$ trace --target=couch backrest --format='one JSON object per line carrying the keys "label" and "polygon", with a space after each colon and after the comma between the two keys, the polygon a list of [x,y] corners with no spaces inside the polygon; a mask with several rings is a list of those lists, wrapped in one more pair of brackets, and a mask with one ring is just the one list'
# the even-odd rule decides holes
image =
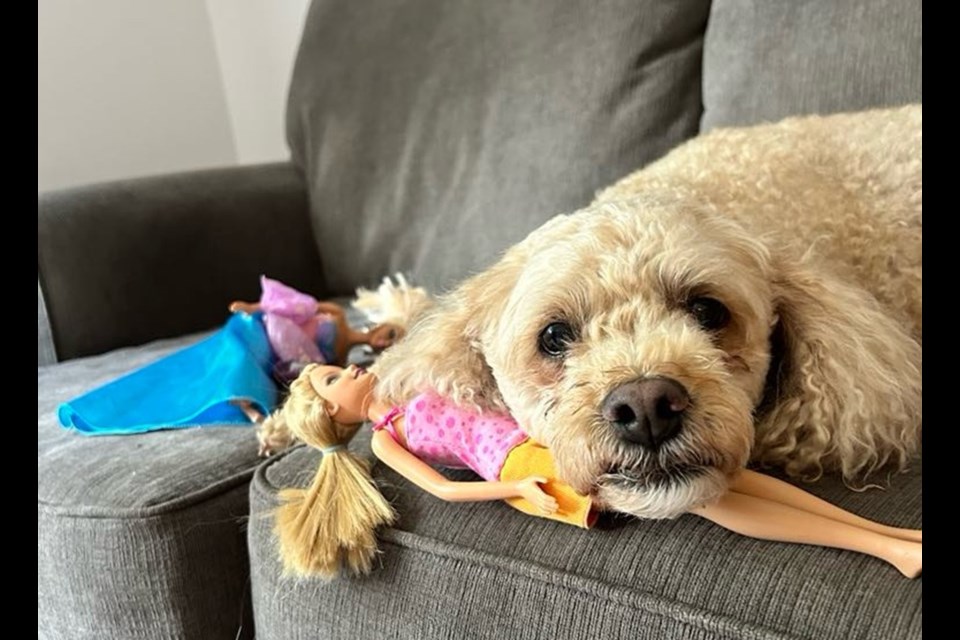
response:
{"label": "couch backrest", "polygon": [[288,109],[288,137],[294,158],[308,177],[314,226],[329,286],[344,293],[359,283],[372,284],[391,271],[404,270],[432,288],[444,287],[492,262],[498,253],[554,214],[584,206],[597,189],[653,159],[697,131],[701,112],[700,75],[703,35],[710,3],[705,0],[607,0],[596,4],[573,0],[421,0],[415,3],[378,0],[316,0],[311,7],[294,72]]}
{"label": "couch backrest", "polygon": [[842,112],[922,101],[922,2],[918,0],[713,0],[705,47],[703,72],[704,104],[703,128],[773,121],[795,114]]}
{"label": "couch backrest", "polygon": [[442,288],[491,263],[498,253],[553,215],[585,206],[595,191],[652,160],[701,129],[715,126],[774,120],[790,114],[850,110],[922,100],[922,4],[916,0],[768,0],[620,0],[585,3],[579,0],[421,0],[415,3],[378,0],[315,0],[309,13],[292,81],[288,112],[288,136],[293,156],[308,178],[314,228],[328,284],[343,294],[358,284],[370,284],[399,269],[432,288]]}

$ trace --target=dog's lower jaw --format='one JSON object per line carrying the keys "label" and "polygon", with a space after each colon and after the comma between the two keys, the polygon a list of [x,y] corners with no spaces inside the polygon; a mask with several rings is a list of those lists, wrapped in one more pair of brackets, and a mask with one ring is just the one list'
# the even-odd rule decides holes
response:
{"label": "dog's lower jaw", "polygon": [[594,492],[599,508],[647,519],[673,519],[694,508],[711,502],[719,498],[728,489],[728,478],[721,470],[710,467],[700,467],[662,479],[652,483],[630,478],[627,474],[606,474],[598,483]]}

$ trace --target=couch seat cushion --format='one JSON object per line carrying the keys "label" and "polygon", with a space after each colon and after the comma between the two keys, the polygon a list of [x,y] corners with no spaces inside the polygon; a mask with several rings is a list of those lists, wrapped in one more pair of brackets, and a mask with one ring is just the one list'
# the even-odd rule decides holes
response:
{"label": "couch seat cushion", "polygon": [[[251,485],[251,574],[258,638],[328,637],[623,638],[833,638],[920,637],[922,625],[922,578],[911,582],[879,560],[849,552],[747,539],[690,515],[668,522],[605,517],[597,529],[588,531],[523,515],[500,503],[445,503],[421,491],[380,464],[375,473],[402,515],[397,527],[382,532],[382,566],[365,578],[342,578],[330,583],[281,577],[270,516],[277,487],[307,483],[318,461],[315,453],[303,447],[263,464]],[[815,493],[860,514],[901,525],[920,526],[922,519],[922,465],[919,460],[909,474],[895,477],[889,491],[851,492],[835,479],[826,479],[810,487]]]}
{"label": "couch seat cushion", "polygon": [[200,338],[196,336],[148,344],[99,356],[38,368],[38,635],[47,638],[73,638],[234,637],[250,615],[246,599],[248,566],[242,529],[247,510],[247,483],[259,462],[253,428],[232,426],[171,430],[138,435],[88,437],[60,428],[55,412],[59,403]]}

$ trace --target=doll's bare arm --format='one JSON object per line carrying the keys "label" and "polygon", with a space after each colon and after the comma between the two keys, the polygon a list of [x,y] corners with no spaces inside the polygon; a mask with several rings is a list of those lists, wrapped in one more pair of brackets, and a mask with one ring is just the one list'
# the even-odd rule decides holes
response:
{"label": "doll's bare arm", "polygon": [[886,535],[922,543],[922,530],[905,529],[884,525],[856,515],[821,499],[797,487],[771,476],[749,470],[743,470],[731,481],[730,490],[738,493],[769,500],[790,506],[812,514],[816,514],[827,518]]}
{"label": "doll's bare arm", "polygon": [[260,310],[260,304],[241,301],[234,301],[228,306],[228,310],[232,313],[236,313],[241,312],[251,314]]}
{"label": "doll's bare arm", "polygon": [[[345,318],[345,313],[342,307],[336,303],[326,302],[317,302],[316,313],[330,315],[336,319]],[[234,313],[238,312],[253,313],[259,311],[263,307],[258,303],[239,301],[233,301],[228,307],[229,311]]]}
{"label": "doll's bare arm", "polygon": [[317,303],[316,313],[328,315],[337,326],[337,337],[335,347],[337,362],[345,362],[349,349],[356,345],[367,344],[377,350],[381,350],[390,346],[403,335],[403,329],[399,325],[389,324],[378,325],[367,331],[353,329],[347,322],[345,310],[336,303],[322,301]]}
{"label": "doll's bare arm", "polygon": [[904,540],[867,530],[792,507],[778,502],[730,491],[715,502],[690,511],[738,534],[761,539],[826,546],[854,551],[874,556],[893,565],[906,577],[915,578],[922,572],[922,543]]}
{"label": "doll's bare arm", "polygon": [[338,320],[345,317],[345,312],[342,306],[333,302],[319,301],[316,306],[316,313],[321,314],[326,314]]}
{"label": "doll's bare arm", "polygon": [[483,481],[465,482],[451,481],[401,446],[390,434],[384,431],[379,431],[374,434],[372,441],[372,449],[377,458],[424,490],[441,499],[453,502],[497,500],[523,496],[547,514],[555,513],[559,506],[555,499],[543,492],[539,485],[546,482],[546,478],[531,477],[516,481],[503,482],[497,481]]}

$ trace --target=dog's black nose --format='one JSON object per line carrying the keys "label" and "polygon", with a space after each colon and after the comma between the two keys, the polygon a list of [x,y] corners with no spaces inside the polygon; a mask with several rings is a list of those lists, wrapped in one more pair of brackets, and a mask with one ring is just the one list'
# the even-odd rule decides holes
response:
{"label": "dog's black nose", "polygon": [[661,377],[654,377],[625,383],[611,391],[601,404],[601,414],[613,427],[622,440],[638,444],[650,449],[655,449],[678,434],[681,430],[683,413],[689,404],[689,394],[682,384],[672,379]]}

